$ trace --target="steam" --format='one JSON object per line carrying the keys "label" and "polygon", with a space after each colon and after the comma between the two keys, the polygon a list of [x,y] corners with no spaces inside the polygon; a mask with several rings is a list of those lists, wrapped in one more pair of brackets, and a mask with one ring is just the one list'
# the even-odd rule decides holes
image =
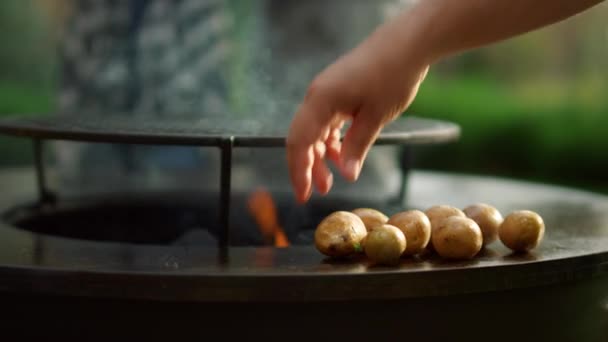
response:
{"label": "steam", "polygon": [[376,28],[391,12],[396,12],[411,1],[382,0],[378,1],[361,0],[343,1],[296,1],[277,0],[268,2],[266,7],[250,13],[251,21],[246,33],[235,50],[237,60],[245,60],[237,78],[244,81],[235,84],[234,109],[240,117],[253,117],[278,123],[285,123],[290,119],[301,102],[308,86],[314,76],[340,56],[354,47]]}

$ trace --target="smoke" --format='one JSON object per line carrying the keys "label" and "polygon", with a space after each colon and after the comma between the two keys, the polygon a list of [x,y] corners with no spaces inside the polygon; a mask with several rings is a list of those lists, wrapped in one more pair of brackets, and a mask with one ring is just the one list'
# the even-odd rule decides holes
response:
{"label": "smoke", "polygon": [[[236,43],[234,55],[240,66],[238,80],[234,87],[236,115],[256,127],[261,124],[285,133],[294,114],[302,100],[308,86],[314,77],[336,59],[353,48],[369,35],[385,18],[386,4],[394,4],[395,0],[331,0],[267,0],[264,6],[257,7],[248,12],[246,18],[236,19],[242,26],[238,28],[244,33]],[[274,192],[289,192],[289,182],[284,155],[273,149],[247,149],[239,148],[234,153],[233,189],[244,189],[262,185]],[[378,153],[372,152],[362,177],[367,182],[359,182],[360,186],[347,185],[340,177],[336,178],[334,191],[348,191],[351,197],[363,196],[369,198],[370,191],[362,191],[362,187],[371,185],[381,197],[400,188],[392,175],[396,168],[392,150],[385,148]]]}
{"label": "smoke", "polygon": [[267,0],[264,5],[253,8],[245,18],[236,18],[239,22],[243,23],[239,29],[244,31],[235,50],[237,60],[241,61],[238,79],[242,81],[235,85],[235,109],[239,116],[255,117],[260,120],[283,124],[289,120],[301,102],[309,84],[316,75],[341,55],[353,48],[369,34],[385,19],[388,4],[394,12],[396,1],[342,0],[333,1],[315,0],[308,1],[292,0]]}

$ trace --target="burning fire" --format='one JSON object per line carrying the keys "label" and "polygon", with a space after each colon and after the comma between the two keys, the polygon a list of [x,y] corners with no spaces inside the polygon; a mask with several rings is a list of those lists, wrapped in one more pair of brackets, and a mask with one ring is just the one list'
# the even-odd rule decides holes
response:
{"label": "burning fire", "polygon": [[248,206],[250,214],[255,218],[259,229],[267,243],[280,248],[288,247],[290,244],[286,235],[279,223],[277,211],[275,203],[269,191],[262,188],[253,192],[248,199]]}

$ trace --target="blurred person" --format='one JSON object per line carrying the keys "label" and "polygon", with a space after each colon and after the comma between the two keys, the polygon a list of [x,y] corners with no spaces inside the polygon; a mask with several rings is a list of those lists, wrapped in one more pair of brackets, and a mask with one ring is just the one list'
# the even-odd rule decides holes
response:
{"label": "blurred person", "polygon": [[[330,160],[336,164],[342,176],[350,182],[358,179],[370,148],[384,126],[399,116],[412,102],[431,65],[446,57],[525,33],[563,20],[598,4],[602,0],[492,0],[419,0],[412,6],[381,25],[359,45],[338,59],[317,75],[311,83],[299,109],[293,118],[287,141],[287,158],[290,176],[296,199],[300,202],[307,202],[315,187],[320,194],[328,194],[335,180],[325,161]],[[351,123],[342,142],[340,131],[346,123]]]}
{"label": "blurred person", "polygon": [[[126,1],[106,0],[64,0],[64,4],[70,8],[60,43],[61,80],[59,102],[59,113],[141,116],[146,120],[152,120],[156,117],[188,117],[203,112],[206,116],[229,113],[227,73],[230,53],[230,42],[233,19],[225,1],[205,0],[130,0]],[[81,191],[86,187],[111,191],[147,181],[145,177],[133,177],[134,172],[142,176],[154,166],[176,170],[202,171],[214,154],[191,148],[134,146],[106,144],[56,143],[53,148],[61,188],[66,191],[76,189]],[[101,176],[106,180],[97,185],[93,180]]]}
{"label": "blurred person", "polygon": [[[237,120],[241,118],[229,102],[235,91],[246,99],[238,99],[247,104],[242,110],[255,117],[276,116],[288,123],[295,104],[311,77],[327,63],[352,47],[382,20],[384,5],[399,3],[394,0],[311,1],[289,0],[230,1],[223,0],[61,0],[70,10],[60,42],[61,76],[59,113],[136,116],[144,122],[158,117],[193,119],[212,116]],[[219,163],[216,149],[156,147],[65,142],[55,144],[56,176],[63,191],[122,191],[130,187],[149,186],[153,179],[190,187],[218,177]],[[235,154],[235,163],[248,164],[247,177],[235,175],[232,186],[237,188],[240,178],[254,179],[260,183],[275,183],[275,189],[289,192],[289,178],[280,179],[275,171],[284,167],[284,160],[271,150]],[[382,165],[366,174],[377,193],[399,192],[386,174],[397,173],[398,166],[384,153],[377,153],[374,157],[383,158]],[[245,28],[247,42],[235,41],[235,27],[243,17],[237,18],[234,5],[244,5],[257,24]],[[236,90],[231,82],[235,54],[251,59],[246,81]],[[336,14],[340,14],[342,20],[335,21]],[[104,182],[91,181],[103,177]]]}

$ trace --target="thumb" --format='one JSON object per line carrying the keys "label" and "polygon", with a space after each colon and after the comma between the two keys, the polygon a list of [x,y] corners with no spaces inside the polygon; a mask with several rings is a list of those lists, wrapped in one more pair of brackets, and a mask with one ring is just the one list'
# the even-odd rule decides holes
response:
{"label": "thumb", "polygon": [[368,113],[359,113],[353,120],[351,125],[347,132],[342,144],[340,159],[340,171],[345,178],[350,181],[357,181],[362,167],[368,152],[382,129],[382,121],[377,119],[375,115],[365,115]]}

